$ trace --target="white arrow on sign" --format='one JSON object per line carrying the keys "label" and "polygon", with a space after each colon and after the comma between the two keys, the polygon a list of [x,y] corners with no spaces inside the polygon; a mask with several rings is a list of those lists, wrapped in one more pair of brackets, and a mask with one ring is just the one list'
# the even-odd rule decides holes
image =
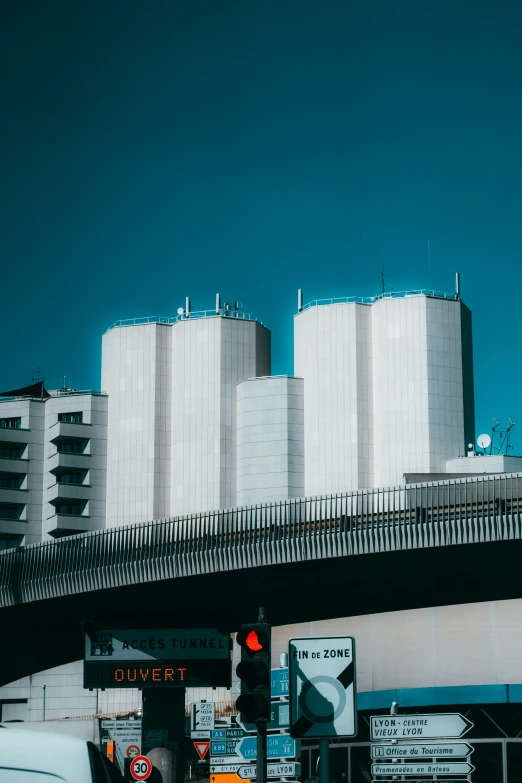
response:
{"label": "white arrow on sign", "polygon": [[419,739],[460,738],[475,725],[459,713],[435,713],[422,715],[371,716],[371,740],[404,739]]}
{"label": "white arrow on sign", "polygon": [[444,775],[453,774],[466,775],[474,771],[475,767],[467,762],[442,762],[424,763],[421,764],[408,762],[403,764],[372,764],[372,775],[384,776],[395,775]]}
{"label": "white arrow on sign", "polygon": [[394,744],[375,744],[371,745],[371,758],[377,760],[385,758],[397,759],[402,757],[407,758],[419,758],[450,757],[455,758],[468,756],[474,751],[473,747],[466,743],[450,743],[442,742],[438,743]]}
{"label": "white arrow on sign", "polygon": [[232,774],[236,773],[240,766],[239,764],[226,764],[222,765],[211,765],[210,769],[211,773]]}
{"label": "white arrow on sign", "polygon": [[[297,762],[290,762],[286,763],[267,763],[267,777],[282,777],[297,776],[301,774],[301,764]],[[239,767],[236,773],[243,780],[248,779],[257,778],[257,765],[244,765]]]}

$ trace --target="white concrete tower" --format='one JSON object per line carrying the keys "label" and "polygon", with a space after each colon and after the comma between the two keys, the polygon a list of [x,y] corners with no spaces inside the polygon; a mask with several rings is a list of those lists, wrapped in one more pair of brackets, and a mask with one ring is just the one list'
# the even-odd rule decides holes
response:
{"label": "white concrete tower", "polygon": [[237,384],[251,377],[270,374],[271,338],[270,331],[261,324],[236,312],[226,315],[228,311],[217,308],[220,312],[197,317],[197,312],[177,321],[173,327],[172,404],[172,488],[170,511],[171,516],[236,506],[236,494],[236,394]]}
{"label": "white concrete tower", "polygon": [[139,319],[116,323],[103,337],[102,360],[102,387],[109,395],[108,430],[107,526],[124,524],[234,506],[236,502],[236,383],[258,374],[267,375],[270,371],[270,331],[248,315],[216,303],[216,310],[193,312],[188,301],[184,311],[181,307],[177,318]]}
{"label": "white concrete tower", "polygon": [[471,313],[457,295],[406,292],[363,299],[326,300],[303,307],[301,300],[295,320],[295,372],[304,378],[305,484],[307,496],[355,489],[403,484],[403,473],[443,472],[446,459],[465,452],[466,443],[474,441],[474,412]]}
{"label": "white concrete tower", "polygon": [[107,527],[167,517],[170,510],[170,477],[172,378],[171,360],[172,352],[172,326],[168,323],[141,323],[137,320],[117,323],[102,336],[102,389],[109,394],[108,415],[107,491]]}
{"label": "white concrete tower", "polygon": [[295,374],[304,378],[305,486],[307,496],[373,486],[373,426],[372,329],[371,308],[354,302],[323,306],[311,306],[295,315]]}
{"label": "white concrete tower", "polygon": [[284,500],[304,495],[304,416],[303,379],[278,375],[279,377],[253,378],[238,384],[237,392],[237,506]]}

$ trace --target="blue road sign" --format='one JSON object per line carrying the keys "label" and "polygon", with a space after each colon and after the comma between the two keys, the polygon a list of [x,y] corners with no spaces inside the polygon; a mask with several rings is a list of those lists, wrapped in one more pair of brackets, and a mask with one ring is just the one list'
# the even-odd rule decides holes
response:
{"label": "blue road sign", "polygon": [[[267,737],[267,758],[271,759],[290,758],[295,757],[296,753],[295,740],[287,735],[271,735]],[[257,737],[246,737],[239,742],[236,752],[246,760],[257,759]]]}
{"label": "blue road sign", "polygon": [[[211,740],[240,739],[246,735],[246,732],[241,728],[226,728],[224,729],[216,729],[211,731]],[[257,730],[254,723],[254,730]]]}
{"label": "blue road sign", "polygon": [[289,692],[289,681],[288,668],[283,668],[279,669],[271,670],[271,697],[277,697],[288,696]]}
{"label": "blue road sign", "polygon": [[[267,725],[267,730],[274,730],[289,727],[289,701],[271,701],[271,718]],[[253,733],[257,731],[256,725],[254,723],[242,722],[240,714],[236,718],[237,724],[246,732]],[[214,739],[214,734],[211,735]]]}

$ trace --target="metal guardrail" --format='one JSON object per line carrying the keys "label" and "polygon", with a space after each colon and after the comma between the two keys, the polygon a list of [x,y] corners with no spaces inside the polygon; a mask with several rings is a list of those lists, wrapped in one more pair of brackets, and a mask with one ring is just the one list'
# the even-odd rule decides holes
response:
{"label": "metal guardrail", "polygon": [[333,557],[515,539],[521,539],[522,473],[478,477],[383,489],[361,491],[218,511],[106,529],[0,552],[0,608],[71,594],[165,579],[268,565],[275,565]]}
{"label": "metal guardrail", "polygon": [[303,305],[302,311],[311,307],[336,304],[354,303],[365,304],[373,304],[378,301],[384,299],[397,299],[421,295],[437,298],[452,300],[456,299],[455,293],[450,294],[429,289],[421,289],[417,290],[409,290],[397,292],[391,291],[370,297],[363,297],[357,296],[323,299],[313,300]]}
{"label": "metal guardrail", "polygon": [[222,308],[218,311],[215,309],[200,311],[191,311],[188,317],[184,314],[171,317],[166,317],[154,316],[120,320],[114,323],[107,329],[106,333],[115,328],[121,327],[152,324],[154,323],[170,325],[182,321],[213,317],[225,317],[228,319],[235,319],[253,321],[260,323],[260,325],[264,325],[261,321],[251,314],[242,311],[228,310]]}

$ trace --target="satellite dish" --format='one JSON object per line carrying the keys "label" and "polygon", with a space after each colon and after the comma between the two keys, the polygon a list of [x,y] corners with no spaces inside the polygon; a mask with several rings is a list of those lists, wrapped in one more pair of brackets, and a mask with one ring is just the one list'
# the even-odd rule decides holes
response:
{"label": "satellite dish", "polygon": [[468,449],[473,449],[473,443],[468,443]]}
{"label": "satellite dish", "polygon": [[480,448],[484,449],[488,448],[491,443],[491,437],[487,434],[482,434],[477,438],[477,443]]}
{"label": "satellite dish", "polygon": [[177,310],[177,314],[179,315],[183,315],[184,313],[185,312],[183,307],[179,307]]}

